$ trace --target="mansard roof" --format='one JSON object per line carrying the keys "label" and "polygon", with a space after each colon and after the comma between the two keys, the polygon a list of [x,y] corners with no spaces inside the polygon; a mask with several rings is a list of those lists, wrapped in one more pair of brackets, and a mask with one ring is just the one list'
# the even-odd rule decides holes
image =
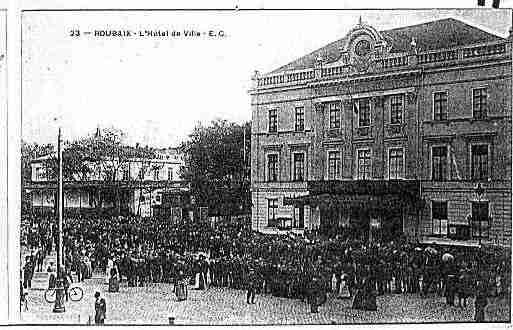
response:
{"label": "mansard roof", "polygon": [[[397,28],[389,30],[380,31],[381,36],[391,45],[390,53],[398,53],[408,51],[413,37],[419,51],[429,51],[462,46],[503,40],[503,38],[485,31],[473,26],[452,18],[447,18],[420,24]],[[340,57],[341,51],[347,40],[348,36],[333,42],[271,72],[276,73],[288,70],[297,70],[313,68],[316,61],[319,57],[322,58],[323,63],[329,63],[337,61]]]}

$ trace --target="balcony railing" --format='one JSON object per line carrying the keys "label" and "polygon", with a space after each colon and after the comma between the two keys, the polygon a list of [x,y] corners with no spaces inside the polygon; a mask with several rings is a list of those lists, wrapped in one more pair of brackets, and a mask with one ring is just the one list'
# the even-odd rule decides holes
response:
{"label": "balcony railing", "polygon": [[299,82],[310,80],[314,78],[314,70],[305,70],[307,71],[302,71],[287,73],[281,73],[277,75],[268,76],[258,79],[258,86],[260,87],[265,86]]}
{"label": "balcony railing", "polygon": [[381,66],[384,69],[396,68],[399,67],[406,66],[409,64],[408,57],[407,55],[401,55],[401,56],[379,59],[377,61]]}
{"label": "balcony railing", "polygon": [[[391,55],[387,57],[375,59],[378,71],[395,69],[399,70],[406,67],[413,68],[433,65],[460,60],[468,60],[485,57],[501,55],[507,54],[511,48],[508,41],[495,42],[471,46],[467,46],[439,51],[434,51],[422,52],[415,55],[404,53]],[[307,69],[262,76],[257,78],[257,87],[275,87],[283,85],[290,85],[307,83],[311,81],[318,80],[329,79],[334,77],[348,75],[350,67],[346,62],[342,61],[335,65],[328,65],[313,69]]]}
{"label": "balcony railing", "polygon": [[497,44],[480,46],[463,49],[463,58],[471,58],[485,56],[495,55],[500,54],[504,54],[506,51],[506,45],[507,44],[503,43],[501,44]]}
{"label": "balcony railing", "polygon": [[405,135],[405,129],[406,125],[404,124],[387,124],[385,127],[387,137],[391,137],[396,136]]}
{"label": "balcony railing", "polygon": [[327,138],[343,138],[343,130],[339,129],[326,129],[325,132],[324,137]]}
{"label": "balcony railing", "polygon": [[430,63],[441,62],[457,60],[458,58],[458,50],[448,50],[450,51],[430,52],[432,53],[421,54],[417,55],[417,60],[418,64],[425,64]]}
{"label": "balcony railing", "polygon": [[348,67],[349,66],[345,65],[343,66],[339,66],[323,68],[321,70],[321,76],[324,77],[330,77],[345,74]]}

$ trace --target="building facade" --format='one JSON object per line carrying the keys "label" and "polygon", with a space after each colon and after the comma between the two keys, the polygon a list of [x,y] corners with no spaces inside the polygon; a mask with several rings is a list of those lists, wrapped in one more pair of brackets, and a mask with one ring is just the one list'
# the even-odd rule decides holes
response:
{"label": "building facade", "polygon": [[511,244],[511,71],[512,38],[502,38],[455,19],[445,19],[381,32],[361,21],[345,37],[267,74],[255,73],[251,90],[252,122],[251,182],[252,188],[252,226],[254,230],[270,233],[292,230],[318,229],[327,232],[350,232],[362,239],[393,239],[401,235],[413,240],[454,244]]}
{"label": "building facade", "polygon": [[[161,211],[164,200],[170,196],[187,194],[189,189],[187,184],[180,180],[180,169],[184,164],[182,155],[176,148],[158,150],[155,158],[132,158],[122,161],[111,159],[104,162],[95,162],[91,161],[84,164],[90,169],[84,177],[75,174],[75,179],[64,183],[64,208],[69,212],[85,213],[89,211],[106,210],[111,210],[115,213],[139,215],[145,217],[152,216]],[[31,207],[34,212],[55,212],[56,202],[57,183],[52,177],[48,161],[54,155],[47,155],[31,161],[31,183],[25,188],[31,194]],[[109,174],[113,173],[112,168],[117,168],[114,179],[109,178]]]}

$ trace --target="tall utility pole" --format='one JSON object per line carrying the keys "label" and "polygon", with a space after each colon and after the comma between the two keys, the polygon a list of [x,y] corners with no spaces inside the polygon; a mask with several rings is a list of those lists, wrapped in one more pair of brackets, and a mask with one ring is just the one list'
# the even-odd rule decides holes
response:
{"label": "tall utility pole", "polygon": [[245,206],[245,197],[246,197],[244,193],[245,191],[245,186],[247,174],[246,152],[246,123],[243,123],[242,127],[243,129],[243,159],[241,184],[242,190],[241,199],[241,203],[240,207],[241,211],[244,210]]}
{"label": "tall utility pole", "polygon": [[[481,184],[479,182],[476,188],[476,192],[478,196],[478,200],[479,204],[478,204],[481,211],[482,204],[481,206],[482,200],[482,196],[484,195],[485,191],[485,190]],[[481,249],[482,237],[482,223],[483,219],[481,218],[476,219],[479,221],[479,246]],[[477,217],[479,217],[481,214],[477,215],[475,216]],[[473,219],[474,221],[476,220],[474,219]],[[474,218],[474,215],[472,215],[473,216]]]}
{"label": "tall utility pole", "polygon": [[61,129],[59,126],[58,137],[58,209],[58,231],[57,254],[57,278],[55,292],[56,290],[56,297],[53,312],[58,313],[65,312],[64,299],[64,286],[63,280],[64,276],[63,269],[63,182],[62,159],[61,134]]}
{"label": "tall utility pole", "polygon": [[244,168],[244,172],[245,174],[246,164],[246,125],[244,122],[243,127],[243,154]]}
{"label": "tall utility pole", "polygon": [[63,227],[62,229],[63,223],[63,184],[62,157],[61,134],[61,128],[59,128],[58,137],[58,240],[57,259],[58,275],[63,264],[63,239],[62,235]]}

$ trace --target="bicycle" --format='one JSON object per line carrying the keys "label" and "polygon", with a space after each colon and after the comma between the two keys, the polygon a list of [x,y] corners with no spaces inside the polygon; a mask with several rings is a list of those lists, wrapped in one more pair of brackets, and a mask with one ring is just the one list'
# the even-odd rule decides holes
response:
{"label": "bicycle", "polygon": [[[75,302],[80,301],[83,297],[83,290],[81,287],[77,286],[73,286],[68,289],[68,295],[71,300]],[[56,288],[50,288],[45,291],[44,296],[45,300],[49,303],[54,303],[56,298]]]}

